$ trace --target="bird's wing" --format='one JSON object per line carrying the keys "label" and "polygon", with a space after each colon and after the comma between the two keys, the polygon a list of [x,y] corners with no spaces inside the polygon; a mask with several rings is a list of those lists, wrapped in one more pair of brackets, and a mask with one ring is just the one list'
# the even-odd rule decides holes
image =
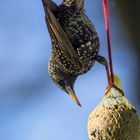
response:
{"label": "bird's wing", "polygon": [[51,0],[42,0],[43,6],[46,14],[47,10],[48,7],[52,12],[57,12],[58,10],[58,5],[54,2]]}
{"label": "bird's wing", "polygon": [[61,51],[59,52],[62,52],[68,61],[72,64],[78,68],[80,68],[81,64],[79,60],[78,56],[73,47],[67,36],[63,30],[61,26],[58,22],[54,15],[48,7],[46,10],[47,11],[46,14],[46,21],[48,28],[51,37],[57,45],[59,50]]}

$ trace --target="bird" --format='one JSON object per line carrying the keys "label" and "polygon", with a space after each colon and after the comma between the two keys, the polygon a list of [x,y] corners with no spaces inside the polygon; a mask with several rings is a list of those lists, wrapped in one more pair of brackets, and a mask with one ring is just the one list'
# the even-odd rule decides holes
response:
{"label": "bird", "polygon": [[108,65],[106,58],[102,56],[99,54],[100,42],[98,35],[94,26],[91,21],[86,14],[85,10],[84,9],[84,0],[63,0],[63,2],[59,5],[54,2],[55,1],[49,0],[42,0],[43,5],[45,13],[45,19],[49,34],[51,39],[52,45],[52,50],[50,58],[48,64],[48,72],[52,80],[58,87],[64,91],[80,106],[82,106],[81,105],[77,97],[75,92],[74,87],[75,82],[78,77],[78,76],[82,75],[86,73],[91,69],[95,62],[96,61],[105,66],[108,83],[108,87],[111,87],[110,77]]}

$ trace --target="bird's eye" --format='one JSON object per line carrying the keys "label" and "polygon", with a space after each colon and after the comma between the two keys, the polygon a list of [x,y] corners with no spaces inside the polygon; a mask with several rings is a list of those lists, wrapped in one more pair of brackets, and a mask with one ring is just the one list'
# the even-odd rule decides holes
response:
{"label": "bird's eye", "polygon": [[64,80],[60,80],[59,82],[59,86],[60,84],[63,88],[65,85],[65,84]]}

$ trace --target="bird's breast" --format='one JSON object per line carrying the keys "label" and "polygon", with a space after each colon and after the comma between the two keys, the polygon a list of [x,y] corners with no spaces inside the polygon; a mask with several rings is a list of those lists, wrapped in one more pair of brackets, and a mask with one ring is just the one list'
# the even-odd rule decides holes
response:
{"label": "bird's breast", "polygon": [[82,67],[80,71],[80,73],[84,73],[88,71],[92,66],[94,63],[94,58],[98,55],[99,47],[99,39],[96,31],[94,27],[91,22],[86,15],[82,14],[76,14],[71,17],[70,17],[63,27],[64,30],[71,43],[75,50],[77,54],[82,65]]}
{"label": "bird's breast", "polygon": [[[95,29],[95,28],[87,16],[82,11],[76,12],[73,6],[69,10],[67,7],[60,7],[62,8],[60,13],[56,16],[58,20],[59,23],[66,34],[76,52],[81,63],[81,68],[79,69],[76,68],[69,63],[64,65],[68,65],[65,67],[71,70],[70,71],[71,73],[82,74],[87,72],[91,68],[94,63],[95,59],[94,58],[98,55],[99,47],[99,40],[98,35]],[[66,57],[64,55],[63,57],[61,53],[61,58],[62,58]],[[60,54],[57,55],[60,56]],[[70,67],[71,65],[71,69]],[[61,60],[62,62],[62,59]]]}

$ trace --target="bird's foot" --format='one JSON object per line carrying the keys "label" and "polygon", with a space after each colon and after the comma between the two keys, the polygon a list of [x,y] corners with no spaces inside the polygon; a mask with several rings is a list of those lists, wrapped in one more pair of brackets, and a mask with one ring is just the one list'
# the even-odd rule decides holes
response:
{"label": "bird's foot", "polygon": [[120,92],[120,95],[121,93],[123,97],[124,93],[123,90],[114,84],[109,84],[106,89],[105,95],[107,95],[111,88],[114,88]]}

